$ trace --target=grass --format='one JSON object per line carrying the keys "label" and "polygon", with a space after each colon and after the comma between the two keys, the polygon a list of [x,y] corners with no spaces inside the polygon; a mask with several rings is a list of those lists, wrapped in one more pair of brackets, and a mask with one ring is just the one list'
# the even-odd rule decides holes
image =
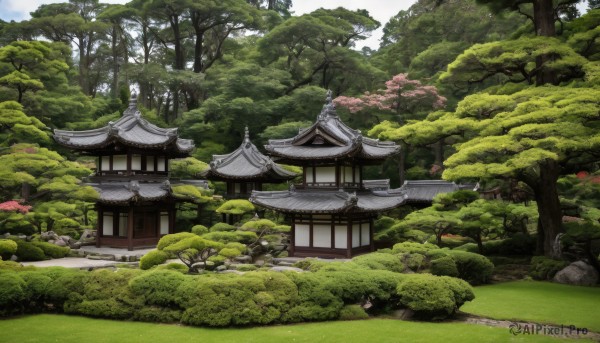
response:
{"label": "grass", "polygon": [[251,342],[272,343],[291,342],[350,342],[354,343],[365,342],[442,342],[447,343],[462,342],[556,342],[569,341],[541,335],[529,336],[513,336],[508,329],[461,323],[436,323],[410,322],[388,319],[376,319],[350,322],[345,321],[263,327],[214,329],[189,327],[148,323],[115,321],[73,316],[41,314],[4,320],[0,320],[0,342],[20,343],[47,342],[75,343],[142,342],[233,342],[238,343]]}
{"label": "grass", "polygon": [[476,296],[475,300],[462,306],[461,311],[482,316],[498,319],[529,321],[539,323],[573,325],[600,333],[600,287],[581,287],[545,282],[523,281],[517,281],[477,287],[474,290]]}

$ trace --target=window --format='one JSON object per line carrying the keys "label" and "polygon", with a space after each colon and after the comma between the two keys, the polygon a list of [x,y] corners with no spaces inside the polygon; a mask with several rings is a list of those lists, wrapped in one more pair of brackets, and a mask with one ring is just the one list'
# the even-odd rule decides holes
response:
{"label": "window", "polygon": [[127,156],[125,155],[114,155],[113,158],[113,170],[119,171],[123,171],[127,170]]}
{"label": "window", "polygon": [[161,235],[165,235],[169,233],[169,213],[167,212],[161,212],[160,215],[160,233]]}
{"label": "window", "polygon": [[162,156],[157,158],[157,171],[162,171],[162,172],[166,171],[166,162],[165,157]]}
{"label": "window", "polygon": [[102,156],[101,159],[101,170],[104,171],[109,171],[110,169],[110,156]]}
{"label": "window", "polygon": [[359,247],[360,245],[360,224],[353,224],[352,227],[352,248]]}
{"label": "window", "polygon": [[146,171],[153,171],[155,170],[154,165],[155,157],[153,156],[147,156],[146,159]]}
{"label": "window", "polygon": [[294,242],[295,246],[300,247],[309,247],[310,245],[310,226],[307,224],[296,224],[295,227],[295,240]]}
{"label": "window", "polygon": [[345,225],[336,225],[335,228],[335,248],[338,249],[347,249],[347,226]]}
{"label": "window", "polygon": [[313,167],[306,167],[305,169],[306,179],[306,183],[314,183],[313,172]]}
{"label": "window", "polygon": [[327,248],[331,248],[331,225],[325,224],[313,224],[313,247]]}
{"label": "window", "polygon": [[132,155],[131,168],[133,170],[141,170],[142,168],[142,161],[141,155],[137,154],[133,154],[135,155]]}
{"label": "window", "polygon": [[370,245],[370,223],[362,223],[361,226],[361,246],[366,246]]}
{"label": "window", "polygon": [[102,232],[103,236],[111,236],[114,234],[114,230],[113,225],[114,227],[113,216],[113,212],[105,212],[103,213],[102,224]]}
{"label": "window", "polygon": [[128,227],[128,213],[119,213],[119,220],[118,224],[119,236],[122,237],[127,237]]}
{"label": "window", "polygon": [[315,182],[318,183],[334,183],[336,182],[335,173],[335,168],[336,167],[333,166],[329,167],[317,167],[316,170],[316,178]]}

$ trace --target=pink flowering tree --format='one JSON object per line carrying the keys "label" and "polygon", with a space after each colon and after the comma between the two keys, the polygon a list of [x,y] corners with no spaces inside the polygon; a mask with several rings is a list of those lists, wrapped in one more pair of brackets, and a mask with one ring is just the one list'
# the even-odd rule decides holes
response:
{"label": "pink flowering tree", "polygon": [[[385,89],[380,89],[373,93],[366,92],[359,97],[352,97],[340,96],[333,100],[335,105],[342,108],[346,108],[352,114],[363,115],[367,112],[386,112],[395,116],[394,125],[404,125],[407,119],[416,118],[416,115],[421,113],[444,108],[446,102],[446,98],[440,95],[436,87],[427,85],[423,85],[420,81],[408,79],[407,74],[397,74],[385,83]],[[405,180],[405,165],[406,153],[411,147],[403,141],[400,141],[402,148],[397,158],[399,173],[399,177],[401,185]],[[441,161],[438,161],[438,157],[442,148],[441,141],[433,145],[436,161],[431,170],[432,173],[438,173],[441,168]]]}
{"label": "pink flowering tree", "polygon": [[10,200],[2,203],[0,203],[0,211],[9,212],[19,212],[23,214],[27,214],[31,208],[31,206],[26,205],[22,205],[18,202],[14,200]]}
{"label": "pink flowering tree", "polygon": [[388,111],[397,115],[399,124],[404,124],[405,119],[418,112],[438,109],[442,109],[445,106],[446,98],[440,95],[436,87],[427,85],[423,85],[420,81],[408,79],[407,74],[397,74],[385,83],[386,88],[378,90],[374,93],[365,92],[361,97],[352,97],[340,96],[333,100],[336,106],[346,108],[349,112],[354,113],[360,112],[366,110],[376,110]]}

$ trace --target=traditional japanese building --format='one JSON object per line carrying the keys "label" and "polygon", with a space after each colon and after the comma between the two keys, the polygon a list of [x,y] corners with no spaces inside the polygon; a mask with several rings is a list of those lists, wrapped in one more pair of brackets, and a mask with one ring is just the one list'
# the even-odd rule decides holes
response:
{"label": "traditional japanese building", "polygon": [[98,214],[97,235],[97,246],[103,246],[135,248],[155,245],[163,234],[174,233],[175,212],[175,203],[168,176],[170,159],[187,157],[194,148],[193,141],[179,138],[177,128],[160,128],[143,119],[137,107],[136,97],[132,96],[129,106],[120,119],[101,128],[83,131],[54,130],[54,138],[59,144],[77,151],[82,154],[96,156],[96,171],[87,181],[96,188],[100,196],[96,206]]}
{"label": "traditional japanese building", "polygon": [[349,257],[374,250],[373,235],[373,220],[379,212],[392,209],[402,204],[405,200],[402,195],[391,193],[387,190],[372,190],[365,187],[362,176],[364,165],[381,163],[386,158],[398,152],[400,147],[392,142],[383,142],[365,137],[359,131],[349,128],[337,116],[330,91],[326,103],[317,120],[311,127],[300,130],[299,134],[293,138],[269,141],[265,148],[276,161],[303,167],[302,183],[286,191],[270,192],[253,191],[250,201],[257,205],[290,215],[292,224],[291,241],[289,256]]}
{"label": "traditional japanese building", "polygon": [[260,152],[250,140],[247,126],[242,144],[234,151],[228,154],[222,155],[214,155],[210,164],[210,169],[203,172],[198,176],[214,181],[224,181],[228,187],[224,198],[230,199],[243,198],[247,200],[253,190],[261,191],[264,183],[282,183],[290,180],[298,176],[298,175],[285,169]]}

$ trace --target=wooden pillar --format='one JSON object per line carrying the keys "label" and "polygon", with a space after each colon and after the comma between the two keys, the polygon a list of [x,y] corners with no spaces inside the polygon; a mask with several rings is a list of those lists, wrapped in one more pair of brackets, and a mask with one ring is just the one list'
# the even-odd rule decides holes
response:
{"label": "wooden pillar", "polygon": [[289,257],[294,257],[295,249],[295,217],[296,216],[292,215],[291,223],[290,238],[290,244],[288,254]]}
{"label": "wooden pillar", "polygon": [[128,218],[127,238],[128,250],[131,251],[133,250],[133,240],[134,214],[133,205],[130,205],[129,209]]}
{"label": "wooden pillar", "polygon": [[351,258],[352,256],[352,222],[351,218],[348,218],[347,229],[347,245],[346,258]]}
{"label": "wooden pillar", "polygon": [[96,242],[96,247],[101,247],[101,238],[103,234],[103,215],[104,209],[100,206],[98,206],[98,211],[97,209],[98,217],[97,223]]}
{"label": "wooden pillar", "polygon": [[373,237],[374,222],[373,217],[370,217],[369,224],[370,227],[369,228],[370,234],[369,232],[370,238],[370,252],[375,251],[375,247]]}

